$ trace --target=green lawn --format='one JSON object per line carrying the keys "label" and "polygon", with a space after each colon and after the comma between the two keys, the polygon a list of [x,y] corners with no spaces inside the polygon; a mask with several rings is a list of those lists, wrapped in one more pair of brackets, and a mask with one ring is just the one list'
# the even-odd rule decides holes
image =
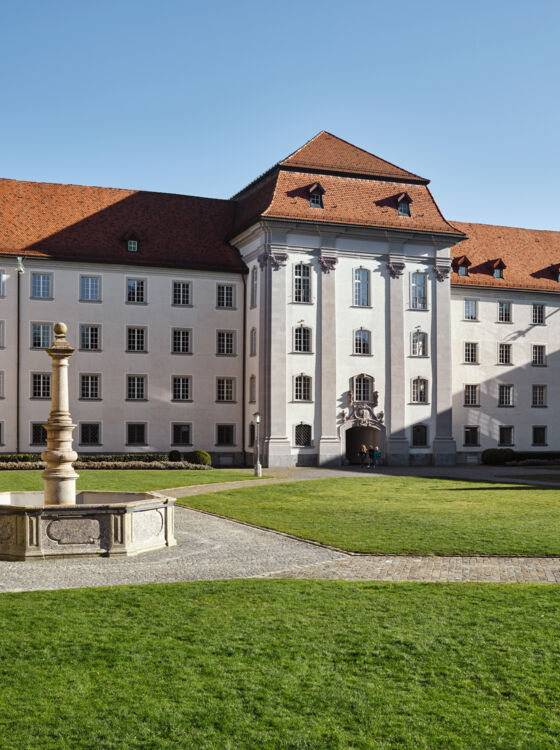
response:
{"label": "green lawn", "polygon": [[549,750],[560,747],[560,601],[558,587],[548,585],[392,584],[302,581],[224,581],[1,595],[2,644],[0,654],[0,747],[16,750],[47,750],[169,748],[200,750],[344,750],[349,749],[462,750]]}
{"label": "green lawn", "polygon": [[[77,484],[78,490],[108,490],[143,491],[175,487],[233,481],[250,480],[254,478],[253,474],[249,472],[222,470],[194,471],[190,470],[88,470],[78,470],[79,478]],[[41,477],[41,471],[4,471],[0,470],[0,491],[13,490],[43,490],[43,481]]]}
{"label": "green lawn", "polygon": [[365,477],[329,479],[246,488],[184,498],[181,503],[352,551],[367,553],[462,554],[560,555],[560,490],[521,485],[478,483],[452,480],[406,477]]}

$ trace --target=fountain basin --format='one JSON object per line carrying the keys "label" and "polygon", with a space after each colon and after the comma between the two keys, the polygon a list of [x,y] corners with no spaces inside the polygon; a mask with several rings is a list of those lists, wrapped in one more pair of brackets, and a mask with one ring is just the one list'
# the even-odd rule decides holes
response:
{"label": "fountain basin", "polygon": [[26,560],[52,558],[92,556],[130,556],[176,545],[174,534],[174,513],[175,499],[153,492],[82,491],[76,493],[76,505],[45,505],[43,492],[0,492],[0,560]]}

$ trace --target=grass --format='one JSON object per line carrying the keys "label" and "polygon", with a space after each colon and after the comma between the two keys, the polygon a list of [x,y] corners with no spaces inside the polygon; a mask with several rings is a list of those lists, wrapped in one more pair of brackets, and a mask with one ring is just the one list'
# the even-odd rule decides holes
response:
{"label": "grass", "polygon": [[174,748],[198,750],[363,750],[439,750],[549,750],[560,747],[560,614],[558,587],[544,585],[396,584],[294,581],[229,581],[1,595],[2,646],[0,660],[0,747],[27,750]]}
{"label": "grass", "polygon": [[328,479],[239,489],[181,499],[180,503],[356,552],[387,554],[445,554],[560,555],[560,490],[521,485],[480,483],[451,480],[408,477],[365,477]]}
{"label": "grass", "polygon": [[[80,470],[77,485],[78,490],[106,490],[145,491],[175,487],[206,484],[233,481],[250,480],[254,478],[253,474],[249,472],[222,470],[195,471],[191,470],[122,470]],[[43,481],[41,477],[42,471],[0,470],[0,491],[13,490],[27,491],[43,489]]]}

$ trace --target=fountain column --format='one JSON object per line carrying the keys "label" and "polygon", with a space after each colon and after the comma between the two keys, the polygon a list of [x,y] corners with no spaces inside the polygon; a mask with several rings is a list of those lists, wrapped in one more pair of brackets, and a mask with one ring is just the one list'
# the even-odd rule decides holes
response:
{"label": "fountain column", "polygon": [[74,470],[73,463],[79,457],[72,447],[72,432],[76,425],[72,423],[69,410],[68,379],[69,358],[75,352],[66,339],[67,326],[63,323],[56,323],[54,327],[55,342],[46,350],[52,361],[51,408],[48,421],[44,426],[47,432],[47,450],[40,455],[47,465],[42,475],[44,483],[44,505],[70,505],[76,503],[76,480],[78,476]]}

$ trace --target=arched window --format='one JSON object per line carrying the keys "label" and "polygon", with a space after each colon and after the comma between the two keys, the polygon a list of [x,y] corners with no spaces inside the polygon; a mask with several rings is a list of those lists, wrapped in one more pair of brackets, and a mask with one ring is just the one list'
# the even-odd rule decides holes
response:
{"label": "arched window", "polygon": [[372,400],[374,379],[370,376],[362,373],[354,378],[354,385],[353,389],[354,393],[354,400],[358,402],[368,402]]}
{"label": "arched window", "polygon": [[311,445],[312,431],[311,425],[301,423],[295,426],[295,445],[299,447],[307,447]]}
{"label": "arched window", "polygon": [[299,352],[311,352],[311,329],[304,326],[300,326],[295,329],[294,334],[294,351]]}
{"label": "arched window", "polygon": [[427,403],[428,380],[420,377],[416,377],[412,382],[412,403]]}
{"label": "arched window", "polygon": [[251,375],[250,377],[249,384],[249,401],[252,403],[256,402],[256,379],[255,375]]}
{"label": "arched window", "polygon": [[354,269],[353,290],[353,302],[354,306],[369,306],[370,302],[370,294],[369,290],[370,282],[370,274],[368,270],[363,268]]}
{"label": "arched window", "polygon": [[254,265],[251,271],[251,305],[250,303],[251,308],[255,308],[257,305],[258,276],[257,267],[258,266]]}
{"label": "arched window", "polygon": [[311,302],[311,285],[310,266],[302,264],[297,264],[294,268],[294,301],[297,303],[307,303]]}
{"label": "arched window", "polygon": [[252,421],[249,426],[249,441],[248,443],[249,447],[253,447],[255,444],[255,425]]}
{"label": "arched window", "polygon": [[257,350],[257,333],[256,328],[253,327],[250,332],[250,356],[256,356]]}
{"label": "arched window", "polygon": [[423,357],[428,355],[428,337],[427,333],[420,331],[413,331],[411,339],[411,356]]}
{"label": "arched window", "polygon": [[359,355],[371,355],[371,334],[369,330],[363,329],[362,328],[354,331],[354,342],[353,353]]}
{"label": "arched window", "polygon": [[311,377],[303,374],[302,374],[295,377],[294,384],[294,401],[311,401],[311,389],[312,381]]}

